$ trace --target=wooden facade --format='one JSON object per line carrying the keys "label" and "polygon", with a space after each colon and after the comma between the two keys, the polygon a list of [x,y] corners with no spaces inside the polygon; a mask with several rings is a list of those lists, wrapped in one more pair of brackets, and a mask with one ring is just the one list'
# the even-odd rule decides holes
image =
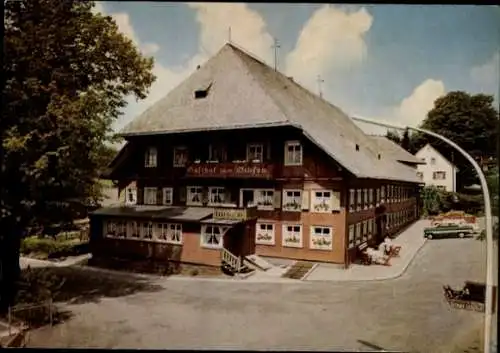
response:
{"label": "wooden facade", "polygon": [[[348,265],[356,259],[356,247],[362,242],[378,243],[385,234],[392,235],[416,219],[418,191],[417,184],[370,179],[358,179],[337,163],[328,155],[304,136],[299,130],[291,127],[277,127],[241,130],[223,130],[130,137],[125,152],[115,160],[109,178],[118,182],[123,202],[126,202],[127,188],[135,188],[137,205],[153,203],[158,206],[181,207],[220,208],[211,216],[220,220],[233,217],[219,207],[237,210],[248,219],[233,226],[224,234],[222,247],[240,257],[254,253],[265,256],[336,263]],[[95,251],[103,256],[107,254],[135,253],[158,260],[197,263],[216,266],[220,265],[220,247],[205,248],[200,245],[201,230],[206,220],[184,222],[182,228],[182,243],[171,245],[152,241],[106,238],[103,225],[110,217],[96,216],[94,237]],[[290,146],[301,152],[295,163],[284,163]],[[154,166],[147,166],[145,160],[152,147],[155,151]],[[220,200],[214,204],[213,189],[220,193]],[[256,205],[257,210],[247,211],[247,207]],[[356,199],[352,208],[352,189]],[[361,189],[361,202],[356,198]],[[179,153],[173,151],[188,151]]]}

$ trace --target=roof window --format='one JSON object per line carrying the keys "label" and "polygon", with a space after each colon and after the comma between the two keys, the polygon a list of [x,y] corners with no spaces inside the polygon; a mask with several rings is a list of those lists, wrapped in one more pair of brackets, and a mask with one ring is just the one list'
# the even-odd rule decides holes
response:
{"label": "roof window", "polygon": [[359,151],[359,146],[357,143],[355,146],[356,151]]}
{"label": "roof window", "polygon": [[202,89],[195,90],[194,95],[195,99],[199,99],[206,98],[212,85],[212,83],[210,83],[206,88]]}

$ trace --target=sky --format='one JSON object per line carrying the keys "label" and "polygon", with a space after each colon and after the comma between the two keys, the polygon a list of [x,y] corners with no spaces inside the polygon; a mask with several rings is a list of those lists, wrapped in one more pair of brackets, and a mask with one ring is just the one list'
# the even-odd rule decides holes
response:
{"label": "sky", "polygon": [[[158,77],[146,99],[138,102],[130,96],[123,115],[113,126],[117,132],[195,71],[196,65],[201,65],[218,52],[231,36],[231,41],[250,52],[270,65],[274,66],[274,37],[279,41],[277,68],[316,94],[321,91],[324,98],[342,109],[346,114],[402,124],[419,125],[433,106],[434,100],[450,91],[461,90],[470,93],[484,93],[494,95],[498,106],[500,92],[500,8],[492,6],[438,5],[363,5],[260,3],[219,3],[129,2],[96,2],[94,10],[113,17],[122,33],[132,39],[144,55],[155,57],[154,74]],[[367,133],[384,134],[384,129],[361,123],[360,127]]]}

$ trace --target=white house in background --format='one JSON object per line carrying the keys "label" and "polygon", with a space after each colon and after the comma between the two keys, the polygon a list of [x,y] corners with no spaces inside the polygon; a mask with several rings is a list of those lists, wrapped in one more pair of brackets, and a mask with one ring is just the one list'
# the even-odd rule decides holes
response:
{"label": "white house in background", "polygon": [[440,189],[450,192],[456,192],[456,174],[458,170],[456,166],[447,159],[445,157],[429,144],[427,144],[414,155],[425,163],[423,164],[417,165],[417,174],[426,186],[434,185]]}

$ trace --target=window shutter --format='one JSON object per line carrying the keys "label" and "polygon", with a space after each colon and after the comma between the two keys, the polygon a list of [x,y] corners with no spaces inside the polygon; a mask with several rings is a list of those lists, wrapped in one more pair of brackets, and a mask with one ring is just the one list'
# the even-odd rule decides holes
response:
{"label": "window shutter", "polygon": [[202,202],[204,203],[208,203],[209,197],[209,192],[208,188],[203,188],[202,195]]}
{"label": "window shutter", "polygon": [[275,190],[274,195],[274,208],[277,209],[281,208],[281,195],[282,191],[278,190]]}
{"label": "window shutter", "polygon": [[126,198],[127,188],[122,188],[124,189],[119,189],[118,194],[119,203],[122,204],[126,203]]}
{"label": "window shutter", "polygon": [[335,211],[340,211],[341,205],[340,201],[341,193],[337,191],[331,191],[331,196],[332,194],[331,201],[331,209]]}
{"label": "window shutter", "polygon": [[302,190],[302,210],[309,210],[310,204],[310,191],[308,190]]}
{"label": "window shutter", "polygon": [[179,192],[179,200],[181,203],[185,203],[186,202],[187,194],[187,188],[184,186],[178,188]]}
{"label": "window shutter", "polygon": [[144,188],[136,188],[137,198],[137,204],[141,205],[144,204]]}
{"label": "window shutter", "polygon": [[163,203],[163,189],[159,187],[157,189],[157,193],[156,197],[157,205],[162,205]]}

